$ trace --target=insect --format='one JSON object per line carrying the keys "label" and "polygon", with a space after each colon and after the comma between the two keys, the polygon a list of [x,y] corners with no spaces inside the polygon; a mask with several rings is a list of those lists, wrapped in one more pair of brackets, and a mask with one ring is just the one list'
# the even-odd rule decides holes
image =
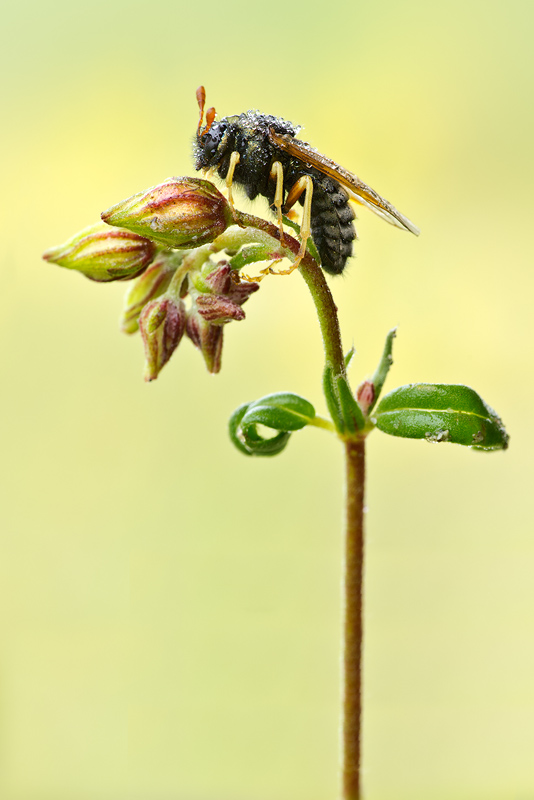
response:
{"label": "insect", "polygon": [[276,274],[288,274],[298,267],[305,253],[308,239],[311,235],[320,256],[322,269],[331,274],[341,274],[352,251],[352,242],[357,237],[353,221],[355,215],[348,201],[352,200],[367,207],[392,224],[418,235],[420,230],[393,206],[353,174],[318,152],[308,144],[295,138],[299,130],[298,126],[280,118],[253,111],[215,121],[215,108],[206,110],[206,123],[203,128],[205,90],[202,86],[196,91],[200,114],[194,150],[195,169],[214,170],[226,184],[231,205],[233,183],[243,186],[250,200],[260,195],[266,198],[277,216],[282,242],[283,238],[283,218],[297,201],[303,206],[300,249],[291,268]]}

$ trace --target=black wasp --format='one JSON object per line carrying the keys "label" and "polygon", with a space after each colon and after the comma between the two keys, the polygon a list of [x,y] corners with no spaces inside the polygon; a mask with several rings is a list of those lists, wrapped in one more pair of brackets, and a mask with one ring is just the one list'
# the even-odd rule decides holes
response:
{"label": "black wasp", "polygon": [[276,212],[280,231],[283,236],[282,218],[298,200],[303,206],[300,250],[290,272],[297,267],[306,251],[307,238],[311,236],[320,255],[322,269],[331,274],[343,273],[348,258],[352,255],[352,242],[356,236],[353,220],[355,215],[349,204],[349,199],[366,206],[392,224],[418,235],[420,231],[407,218],[356,176],[319,153],[308,144],[295,138],[300,128],[280,118],[251,111],[215,121],[215,108],[209,108],[206,113],[206,125],[202,128],[205,102],[205,90],[202,86],[196,91],[200,114],[194,153],[196,169],[214,170],[226,183],[232,204],[231,186],[233,182],[243,186],[249,198],[253,199],[259,194],[265,197]]}

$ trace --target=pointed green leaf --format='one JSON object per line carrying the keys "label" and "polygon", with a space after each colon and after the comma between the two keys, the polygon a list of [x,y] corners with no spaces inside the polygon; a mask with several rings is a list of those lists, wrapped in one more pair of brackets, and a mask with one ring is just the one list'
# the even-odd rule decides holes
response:
{"label": "pointed green leaf", "polygon": [[348,370],[355,354],[356,353],[355,348],[353,345],[344,357],[344,361],[345,369]]}
{"label": "pointed green leaf", "polygon": [[323,390],[329,412],[336,429],[340,433],[344,433],[345,429],[340,403],[336,387],[334,383],[333,370],[331,366],[327,365],[323,373]]}
{"label": "pointed green leaf", "polygon": [[352,393],[346,377],[339,374],[336,378],[336,386],[344,422],[347,430],[353,433],[357,430],[362,430],[365,426],[365,420],[361,409]]}
{"label": "pointed green leaf", "polygon": [[506,449],[509,437],[499,417],[480,397],[472,388],[463,385],[423,384],[410,384],[396,389],[385,396],[379,404],[373,417],[379,429],[391,435],[409,438],[419,438],[434,442],[442,442],[446,441],[487,450]]}
{"label": "pointed green leaf", "polygon": [[393,341],[396,336],[396,328],[392,328],[387,335],[381,359],[377,368],[371,379],[374,389],[374,400],[369,409],[370,410],[375,406],[383,387],[388,373],[393,363],[392,351],[393,345]]}

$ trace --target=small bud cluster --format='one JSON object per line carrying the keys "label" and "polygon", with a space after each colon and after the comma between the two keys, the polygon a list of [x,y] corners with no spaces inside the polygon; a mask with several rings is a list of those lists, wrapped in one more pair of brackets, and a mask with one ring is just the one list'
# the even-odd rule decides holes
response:
{"label": "small bud cluster", "polygon": [[239,321],[246,317],[242,307],[243,303],[259,288],[259,283],[242,282],[226,261],[222,261],[213,269],[212,263],[208,262],[211,270],[206,272],[206,265],[202,271],[191,277],[189,292],[192,300],[192,305],[187,317],[187,335],[203,354],[208,371],[215,374],[220,371],[223,339],[223,325],[234,320]]}
{"label": "small bud cluster", "polygon": [[185,334],[202,353],[209,372],[220,371],[224,324],[245,319],[242,304],[259,288],[258,283],[240,281],[238,273],[227,261],[213,262],[206,247],[221,235],[233,221],[232,211],[226,199],[210,182],[194,178],[169,178],[161,184],[121,202],[102,214],[102,222],[78,233],[62,245],[43,254],[45,260],[79,272],[94,281],[135,280],[127,290],[120,328],[129,335],[140,329],[145,351],[145,380],[155,380]]}

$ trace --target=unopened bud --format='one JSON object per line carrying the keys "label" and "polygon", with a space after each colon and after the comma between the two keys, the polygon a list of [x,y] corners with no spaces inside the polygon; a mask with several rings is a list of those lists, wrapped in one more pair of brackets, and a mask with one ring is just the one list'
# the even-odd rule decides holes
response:
{"label": "unopened bud", "polygon": [[241,305],[255,292],[260,288],[258,282],[241,281],[237,272],[231,268],[228,264],[223,262],[205,276],[204,281],[210,291],[215,294],[222,295],[230,299],[236,304]]}
{"label": "unopened bud", "polygon": [[131,279],[141,274],[154,258],[157,248],[153,242],[137,233],[119,228],[111,228],[103,223],[97,224],[82,230],[62,245],[46,251],[43,255],[43,259],[69,269],[81,272],[89,279],[100,282]]}
{"label": "unopened bud", "polygon": [[245,318],[245,313],[240,306],[229,298],[221,295],[199,294],[196,299],[197,312],[206,321],[219,324],[227,323],[233,320],[240,321]]}
{"label": "unopened bud", "polygon": [[189,293],[192,300],[192,307],[188,314],[186,329],[187,335],[202,352],[208,370],[212,373],[219,372],[221,365],[224,324],[233,321],[242,321],[245,317],[245,313],[241,307],[251,294],[259,289],[259,283],[240,282],[238,274],[223,260],[218,265],[206,264],[200,273],[190,275]]}
{"label": "unopened bud", "polygon": [[364,380],[358,388],[356,395],[358,403],[363,413],[366,414],[373,403],[375,398],[375,388],[373,383],[368,380]]}
{"label": "unopened bud", "polygon": [[168,178],[161,184],[146,191],[139,193],[107,210],[102,214],[102,218],[107,224],[126,228],[170,248],[192,248],[211,242],[224,232],[233,221],[232,211],[227,201],[211,182],[200,179],[186,177]]}
{"label": "unopened bud", "polygon": [[120,325],[123,332],[129,334],[135,333],[139,327],[138,320],[144,306],[164,293],[167,289],[174,274],[176,266],[170,253],[161,253],[145,271],[142,275],[137,278],[129,287],[124,299],[124,307]]}
{"label": "unopened bud", "polygon": [[191,340],[201,351],[205,361],[208,371],[214,374],[219,372],[221,367],[223,340],[223,326],[211,324],[203,319],[197,314],[193,312],[187,315],[186,331],[187,335]]}
{"label": "unopened bud", "polygon": [[145,371],[145,380],[150,381],[157,378],[159,373],[177,347],[184,333],[186,320],[186,314],[183,301],[164,296],[151,302],[145,306],[139,319],[139,326],[144,343],[146,364]]}

